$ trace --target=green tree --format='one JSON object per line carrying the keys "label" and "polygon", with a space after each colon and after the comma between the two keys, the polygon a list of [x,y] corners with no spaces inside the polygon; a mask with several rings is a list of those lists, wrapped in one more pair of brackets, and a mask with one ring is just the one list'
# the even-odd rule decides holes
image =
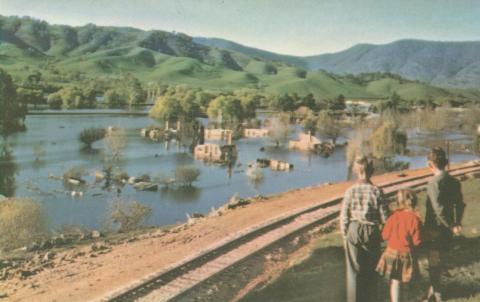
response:
{"label": "green tree", "polygon": [[47,98],[47,103],[50,109],[55,109],[57,110],[62,108],[62,105],[63,103],[61,95],[58,93],[51,93]]}
{"label": "green tree", "polygon": [[1,69],[0,70],[0,133],[2,136],[6,136],[12,133],[26,129],[25,128],[24,121],[27,110],[26,111],[26,106],[23,105],[17,97],[16,90],[10,75]]}
{"label": "green tree", "polygon": [[113,89],[110,89],[104,92],[104,101],[106,105],[110,108],[120,108],[125,106],[127,102],[126,101],[125,97],[117,91]]}
{"label": "green tree", "polygon": [[17,98],[23,102],[21,103],[28,104],[33,104],[36,109],[37,105],[46,103],[45,102],[45,98],[43,96],[43,92],[41,89],[37,89],[18,87],[16,93],[17,91]]}
{"label": "green tree", "polygon": [[213,99],[210,103],[207,112],[208,116],[213,119],[219,119],[219,122],[235,122],[242,121],[244,117],[244,113],[241,101],[234,96],[230,95],[220,95]]}
{"label": "green tree", "polygon": [[389,110],[393,112],[397,112],[401,104],[401,100],[402,101],[399,95],[395,92],[393,92],[391,96],[385,101],[381,104],[381,111],[384,111]]}
{"label": "green tree", "polygon": [[180,104],[177,99],[169,95],[163,95],[156,99],[154,106],[150,109],[149,114],[153,119],[164,121],[176,120],[183,114],[183,110]]}
{"label": "green tree", "polygon": [[130,106],[140,104],[145,102],[147,98],[147,94],[145,90],[143,89],[141,84],[139,80],[136,78],[132,76],[128,76],[126,79],[126,84],[128,88],[127,90],[128,100],[127,99],[129,107]]}
{"label": "green tree", "polygon": [[397,122],[394,116],[390,115],[384,115],[380,121],[378,125],[374,130],[369,139],[373,156],[378,159],[382,159],[397,154],[404,154],[406,150],[407,142],[407,136],[405,132],[401,131]]}
{"label": "green tree", "polygon": [[316,101],[314,95],[311,93],[310,93],[305,96],[301,98],[301,105],[304,106],[308,107],[309,109],[314,110],[316,109]]}
{"label": "green tree", "polygon": [[303,119],[302,125],[305,133],[310,133],[313,135],[315,135],[317,128],[317,117],[311,112],[309,112],[304,120]]}
{"label": "green tree", "polygon": [[291,96],[287,94],[283,94],[283,95],[276,97],[271,100],[271,104],[270,104],[272,108],[283,112],[291,112],[295,110],[296,109],[296,105],[294,100]]}
{"label": "green tree", "polygon": [[328,109],[331,110],[345,110],[346,106],[346,104],[345,97],[341,94],[334,99],[329,101],[328,105]]}
{"label": "green tree", "polygon": [[96,141],[100,140],[104,138],[106,134],[106,130],[103,128],[87,128],[89,129],[84,129],[79,135],[79,140],[84,144],[86,148],[90,149],[92,144]]}

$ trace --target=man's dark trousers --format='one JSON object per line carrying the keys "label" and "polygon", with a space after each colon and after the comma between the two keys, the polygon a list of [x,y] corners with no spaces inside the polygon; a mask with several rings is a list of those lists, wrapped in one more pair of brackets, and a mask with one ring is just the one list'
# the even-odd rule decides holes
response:
{"label": "man's dark trousers", "polygon": [[375,270],[381,251],[380,242],[380,235],[378,226],[374,225],[368,225],[353,221],[349,224],[348,232],[345,244],[346,260],[347,288],[347,302],[376,302],[378,298],[377,293],[378,276]]}

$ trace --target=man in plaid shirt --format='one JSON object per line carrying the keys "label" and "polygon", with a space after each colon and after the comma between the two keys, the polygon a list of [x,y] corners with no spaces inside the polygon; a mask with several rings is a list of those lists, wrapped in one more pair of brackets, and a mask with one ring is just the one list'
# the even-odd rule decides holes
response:
{"label": "man in plaid shirt", "polygon": [[376,285],[377,276],[375,269],[381,250],[380,244],[381,239],[379,226],[386,221],[388,214],[388,207],[381,190],[371,183],[370,179],[373,173],[373,164],[365,155],[355,158],[354,169],[358,179],[357,183],[348,189],[345,194],[340,215],[340,226],[344,240],[346,256],[347,288],[347,302],[373,302],[377,300],[376,294],[377,290]]}

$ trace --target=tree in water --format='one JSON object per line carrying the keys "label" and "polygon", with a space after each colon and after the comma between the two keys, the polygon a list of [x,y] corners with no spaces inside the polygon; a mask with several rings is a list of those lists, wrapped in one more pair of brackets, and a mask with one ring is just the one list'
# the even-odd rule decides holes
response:
{"label": "tree in water", "polygon": [[316,128],[319,135],[323,137],[331,140],[334,145],[338,137],[342,135],[343,131],[342,126],[337,118],[333,117],[328,111],[322,110],[318,115]]}
{"label": "tree in water", "polygon": [[305,133],[309,133],[313,135],[315,135],[315,134],[317,130],[317,118],[314,114],[313,112],[309,112],[302,122],[303,129]]}
{"label": "tree in water", "polygon": [[407,136],[405,132],[401,130],[396,117],[394,114],[384,113],[373,129],[366,127],[361,127],[357,128],[355,133],[348,142],[346,153],[348,168],[348,180],[352,175],[351,170],[354,158],[360,154],[372,156],[376,173],[381,173],[405,169],[408,168],[408,163],[400,162],[394,160],[395,154],[405,154],[407,150]]}
{"label": "tree in water", "polygon": [[407,141],[407,137],[406,133],[400,130],[398,123],[394,115],[388,114],[384,114],[378,124],[369,138],[371,146],[371,150],[374,157],[379,159],[398,154],[405,154],[406,150]]}
{"label": "tree in water", "polygon": [[267,127],[269,131],[269,135],[271,139],[275,142],[275,146],[278,148],[282,142],[286,140],[290,134],[290,115],[283,113],[275,116],[269,119],[268,118],[268,123]]}
{"label": "tree in water", "polygon": [[126,146],[127,142],[127,138],[126,131],[122,128],[118,128],[108,127],[105,137],[105,144],[110,154],[111,158],[113,162],[118,162],[121,158],[123,151]]}

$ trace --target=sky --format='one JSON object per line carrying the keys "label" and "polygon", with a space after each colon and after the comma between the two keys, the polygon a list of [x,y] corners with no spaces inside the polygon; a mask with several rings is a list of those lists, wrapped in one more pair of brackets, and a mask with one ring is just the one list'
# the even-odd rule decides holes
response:
{"label": "sky", "polygon": [[57,24],[80,25],[91,23],[99,25],[128,26],[149,30],[154,29],[182,32],[192,36],[217,37],[230,40],[249,46],[284,54],[301,55],[313,55],[340,51],[360,43],[385,44],[396,40],[409,38],[442,41],[461,41],[480,40],[480,0],[0,0],[0,15],[30,16]]}

